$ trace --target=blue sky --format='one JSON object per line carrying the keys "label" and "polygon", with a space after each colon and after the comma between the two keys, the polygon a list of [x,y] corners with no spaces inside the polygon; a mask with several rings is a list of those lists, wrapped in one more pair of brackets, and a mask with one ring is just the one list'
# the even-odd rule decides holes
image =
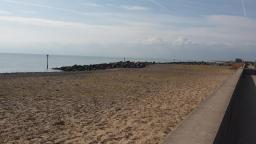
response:
{"label": "blue sky", "polygon": [[120,57],[148,57],[173,59],[202,60],[231,59],[237,57],[253,60],[256,59],[256,43],[255,39],[256,35],[256,0],[141,0],[46,0],[0,0],[0,52],[17,53],[26,53],[78,55]]}

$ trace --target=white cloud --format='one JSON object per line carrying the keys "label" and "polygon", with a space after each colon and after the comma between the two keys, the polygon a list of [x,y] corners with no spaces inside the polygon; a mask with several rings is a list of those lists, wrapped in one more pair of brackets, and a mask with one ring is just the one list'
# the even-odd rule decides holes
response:
{"label": "white cloud", "polygon": [[102,44],[125,43],[136,43],[139,42],[133,39],[138,37],[143,33],[150,30],[150,27],[145,25],[137,26],[140,24],[120,25],[100,25],[88,24],[76,22],[72,22],[52,20],[46,19],[28,17],[6,16],[0,16],[0,22],[1,20],[0,29],[0,40],[1,44],[19,45],[25,43],[29,44],[40,43],[48,43],[71,44]]}
{"label": "white cloud", "polygon": [[16,23],[20,23],[29,25],[38,26],[43,26],[66,27],[78,27],[83,28],[89,26],[81,23],[71,22],[69,22],[61,21],[45,19],[39,18],[27,17],[11,16],[0,16],[0,21],[11,22]]}
{"label": "white cloud", "polygon": [[11,12],[3,10],[0,10],[0,15],[7,15],[11,14]]}
{"label": "white cloud", "polygon": [[102,5],[95,3],[86,2],[84,3],[83,4],[83,5],[91,7],[102,7]]}
{"label": "white cloud", "polygon": [[[214,51],[215,53],[220,52],[235,51],[237,56],[241,51],[253,51],[256,44],[255,38],[256,36],[256,21],[248,18],[229,16],[224,16],[220,15],[201,17],[199,22],[204,24],[197,26],[182,26],[173,22],[182,20],[182,23],[190,24],[191,23],[195,24],[199,18],[194,19],[182,17],[165,16],[161,16],[161,21],[155,20],[159,17],[153,16],[140,18],[139,16],[129,17],[117,17],[118,20],[124,23],[118,23],[110,25],[89,24],[80,22],[64,21],[28,17],[6,16],[0,16],[0,39],[1,47],[10,47],[14,48],[25,47],[35,47],[34,49],[42,46],[57,51],[56,47],[58,47],[58,51],[66,51],[70,52],[75,51],[78,53],[85,54],[90,51],[90,54],[98,54],[108,53],[113,55],[122,53],[126,55],[133,56],[137,51],[142,55],[149,55],[168,56],[169,52],[176,53],[180,53],[185,50],[192,55],[202,51],[206,54]],[[138,19],[138,21],[134,22],[134,17]]]}
{"label": "white cloud", "polygon": [[209,21],[210,22],[214,24],[216,24],[220,26],[223,26],[233,28],[241,28],[245,29],[243,28],[249,29],[253,28],[254,29],[256,28],[255,23],[256,25],[256,20],[248,18],[248,17],[235,16],[221,15],[212,15],[207,17]]}
{"label": "white cloud", "polygon": [[192,44],[192,40],[188,39],[190,38],[184,37],[179,37],[175,40],[174,40],[173,44],[174,46],[178,46],[191,45]]}
{"label": "white cloud", "polygon": [[109,7],[120,8],[125,10],[134,11],[145,11],[149,10],[149,8],[144,6],[136,5],[120,5],[122,6],[118,5],[115,5],[110,3],[106,4],[102,4],[94,3],[85,2],[84,4],[83,2],[83,5],[91,7],[99,7],[97,8],[102,7]]}
{"label": "white cloud", "polygon": [[142,6],[136,6],[138,5],[131,6],[126,5],[122,6],[119,6],[122,8],[126,10],[137,11],[145,11],[149,9],[149,8]]}
{"label": "white cloud", "polygon": [[153,37],[147,37],[144,41],[143,39],[142,44],[149,45],[159,45],[167,43],[163,40],[163,38],[155,36],[151,36]]}

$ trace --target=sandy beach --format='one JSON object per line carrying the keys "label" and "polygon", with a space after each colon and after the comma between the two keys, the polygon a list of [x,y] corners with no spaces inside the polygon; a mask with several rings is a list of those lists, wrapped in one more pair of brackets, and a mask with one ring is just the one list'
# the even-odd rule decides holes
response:
{"label": "sandy beach", "polygon": [[204,100],[212,94],[216,89],[222,85],[225,80],[235,72],[227,67],[214,66],[180,65],[150,65],[145,68],[139,69],[119,69],[98,71],[73,73],[33,74],[20,74],[0,75],[0,143],[6,143],[35,144],[43,143],[50,144],[55,143],[72,144],[134,144],[158,144],[162,142],[166,136],[170,132],[192,111]]}

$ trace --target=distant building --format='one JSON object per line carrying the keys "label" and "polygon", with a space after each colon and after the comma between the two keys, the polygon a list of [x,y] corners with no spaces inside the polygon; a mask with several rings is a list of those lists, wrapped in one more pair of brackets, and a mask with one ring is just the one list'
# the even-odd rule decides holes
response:
{"label": "distant building", "polygon": [[244,61],[242,59],[238,58],[236,58],[235,61],[237,63],[242,63]]}

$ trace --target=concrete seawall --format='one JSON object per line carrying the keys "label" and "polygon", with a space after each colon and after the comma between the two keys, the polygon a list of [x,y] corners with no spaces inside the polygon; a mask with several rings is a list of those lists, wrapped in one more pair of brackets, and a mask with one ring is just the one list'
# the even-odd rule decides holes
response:
{"label": "concrete seawall", "polygon": [[256,84],[255,86],[256,78],[255,73],[256,71],[252,69],[245,69],[232,98],[223,120],[221,126],[215,139],[214,144],[255,144],[256,142],[256,136],[255,138],[256,130],[256,111],[255,113],[256,107]]}
{"label": "concrete seawall", "polygon": [[243,72],[243,69],[241,68],[234,74],[210,97],[205,101],[185,119],[174,131],[169,134],[163,144],[213,144],[227,109],[228,109],[230,101],[233,96]]}

